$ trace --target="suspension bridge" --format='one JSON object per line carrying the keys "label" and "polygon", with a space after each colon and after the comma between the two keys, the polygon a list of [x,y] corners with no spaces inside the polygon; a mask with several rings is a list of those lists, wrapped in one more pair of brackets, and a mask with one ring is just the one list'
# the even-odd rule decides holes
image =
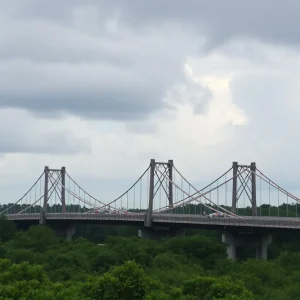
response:
{"label": "suspension bridge", "polygon": [[[299,198],[295,196],[276,183],[256,167],[255,162],[248,165],[241,165],[236,162],[224,173],[215,180],[201,189],[197,188],[177,169],[172,160],[165,162],[157,162],[152,158],[150,164],[133,185],[116,198],[110,201],[106,201],[89,193],[67,172],[65,167],[58,169],[53,169],[46,167],[36,181],[22,197],[13,203],[0,205],[0,214],[13,221],[26,224],[52,224],[56,223],[64,226],[81,222],[118,225],[125,224],[136,225],[143,228],[144,232],[153,232],[160,228],[175,228],[176,230],[184,228],[197,228],[222,229],[225,233],[223,240],[227,245],[235,246],[238,234],[242,231],[256,232],[263,229],[300,229],[300,219],[298,218]],[[230,256],[236,256],[232,252]]]}

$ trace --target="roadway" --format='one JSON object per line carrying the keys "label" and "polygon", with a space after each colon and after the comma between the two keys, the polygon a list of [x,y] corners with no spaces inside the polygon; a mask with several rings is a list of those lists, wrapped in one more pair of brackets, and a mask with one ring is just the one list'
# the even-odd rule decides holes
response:
{"label": "roadway", "polygon": [[[208,229],[223,229],[227,228],[260,229],[265,228],[272,229],[300,229],[300,218],[282,217],[247,217],[239,218],[223,217],[209,218],[208,216],[184,214],[163,214],[153,213],[152,218],[154,228],[155,227],[166,227]],[[46,215],[47,223],[51,224],[58,223],[62,224],[65,223],[69,224],[74,223],[92,223],[118,225],[134,225],[139,227],[144,226],[145,214],[131,213],[133,214],[98,214],[76,213],[49,213]],[[28,214],[11,214],[7,215],[7,218],[17,223],[34,224],[38,223],[40,217],[39,213]]]}

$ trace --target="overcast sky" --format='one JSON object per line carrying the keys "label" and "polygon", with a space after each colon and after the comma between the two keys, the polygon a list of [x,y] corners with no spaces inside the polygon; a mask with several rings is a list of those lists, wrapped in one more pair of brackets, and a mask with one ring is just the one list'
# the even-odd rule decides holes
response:
{"label": "overcast sky", "polygon": [[234,160],[246,165],[255,160],[257,167],[273,178],[296,192],[300,184],[299,137],[300,96],[300,2],[296,0],[267,0],[261,1],[225,0],[167,0],[163,1],[117,0],[66,0],[62,1],[20,0],[0,0],[0,153],[0,189],[5,200],[20,196],[41,173],[46,164],[55,169],[65,165],[70,174],[99,197],[112,199],[143,172],[152,157],[163,162],[172,159],[179,170],[194,182],[205,183],[227,170]]}

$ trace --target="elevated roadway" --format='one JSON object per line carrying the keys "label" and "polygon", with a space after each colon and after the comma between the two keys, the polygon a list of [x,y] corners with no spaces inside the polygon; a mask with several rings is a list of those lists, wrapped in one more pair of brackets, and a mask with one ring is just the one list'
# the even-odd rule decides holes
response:
{"label": "elevated roadway", "polygon": [[[211,218],[207,216],[186,214],[156,214],[154,213],[152,217],[153,223],[153,227],[174,227],[178,228],[221,229],[231,228],[258,229],[262,228],[271,229],[300,229],[300,218],[284,217],[247,217],[239,218],[221,217]],[[127,225],[144,226],[146,214],[98,214],[76,213],[49,213],[45,216],[49,224],[57,223],[61,224],[66,223],[68,224],[73,223],[96,223],[106,225]],[[10,214],[6,216],[8,219],[20,224],[36,224],[39,222],[40,214],[36,213],[31,214]]]}

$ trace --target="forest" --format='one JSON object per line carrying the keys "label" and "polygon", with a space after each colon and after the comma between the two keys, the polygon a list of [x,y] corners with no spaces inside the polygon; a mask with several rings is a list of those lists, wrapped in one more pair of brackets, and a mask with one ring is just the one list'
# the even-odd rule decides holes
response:
{"label": "forest", "polygon": [[269,261],[255,261],[250,248],[239,250],[239,261],[233,262],[227,259],[225,246],[221,243],[220,232],[189,230],[186,237],[168,238],[158,241],[139,239],[136,235],[136,228],[91,225],[79,226],[75,238],[68,242],[46,226],[32,226],[26,231],[18,230],[12,222],[1,217],[0,222],[0,299],[35,299],[39,300],[66,299],[84,299],[173,300],[208,300],[212,299],[241,300],[286,300],[299,299],[300,281],[300,234],[296,231],[273,234],[273,242],[269,249]]}

